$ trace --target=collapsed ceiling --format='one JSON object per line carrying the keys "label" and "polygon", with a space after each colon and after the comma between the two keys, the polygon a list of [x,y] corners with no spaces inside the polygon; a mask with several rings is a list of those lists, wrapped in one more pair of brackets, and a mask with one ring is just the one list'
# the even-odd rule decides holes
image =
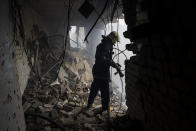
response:
{"label": "collapsed ceiling", "polygon": [[[62,20],[65,24],[66,23],[68,10],[69,0],[30,0],[26,1],[31,7],[39,13],[44,20],[50,23],[52,23],[53,26],[61,24]],[[70,1],[71,5],[71,9],[70,24],[72,26],[78,26],[87,27],[92,26],[97,18],[100,14],[106,2],[105,0],[89,0],[89,2],[94,8],[94,10],[93,10],[88,18],[86,18],[78,11],[80,7],[84,4],[85,0],[72,0]],[[105,11],[101,18],[98,22],[96,28],[104,28],[104,24],[111,22],[109,14],[110,15],[114,7],[115,1],[116,0],[109,0],[109,2]],[[117,11],[115,11],[113,22],[116,21],[117,18],[122,18],[122,7],[118,6]],[[24,0],[20,0],[22,1]]]}

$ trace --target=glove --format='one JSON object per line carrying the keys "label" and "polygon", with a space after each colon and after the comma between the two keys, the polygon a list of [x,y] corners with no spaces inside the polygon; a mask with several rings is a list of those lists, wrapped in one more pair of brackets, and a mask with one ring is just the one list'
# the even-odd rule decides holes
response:
{"label": "glove", "polygon": [[120,71],[121,65],[119,63],[115,63],[115,65],[117,72],[116,71],[115,76],[118,72],[121,78],[122,77],[125,75],[121,72],[121,69]]}
{"label": "glove", "polygon": [[118,63],[115,63],[118,69],[119,68],[120,70],[121,66],[119,63]]}
{"label": "glove", "polygon": [[120,77],[123,77],[124,75],[120,70],[119,73]]}

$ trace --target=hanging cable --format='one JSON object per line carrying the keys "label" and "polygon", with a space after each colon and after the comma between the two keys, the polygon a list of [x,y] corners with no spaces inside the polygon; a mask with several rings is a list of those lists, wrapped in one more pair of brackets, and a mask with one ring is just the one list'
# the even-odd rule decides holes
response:
{"label": "hanging cable", "polygon": [[118,55],[121,54],[121,53],[125,56],[126,60],[128,59],[125,53],[124,52],[126,49],[122,51],[116,48],[112,48],[119,51],[120,51],[119,54],[116,54],[113,59]]}
{"label": "hanging cable", "polygon": [[119,54],[123,53],[127,61],[127,57],[124,52],[125,51],[128,49],[124,49],[123,51],[118,50],[121,51],[119,53],[114,55],[113,59],[113,61],[115,57],[119,56]]}
{"label": "hanging cable", "polygon": [[[109,10],[107,8],[106,12],[107,10],[106,15],[107,23],[109,23],[110,22],[109,17]],[[107,24],[107,28],[109,31],[109,24]]]}
{"label": "hanging cable", "polygon": [[[67,24],[66,35],[64,43],[64,54],[66,50],[68,36],[69,35],[70,21],[70,6],[71,8],[70,0],[67,2],[69,3],[68,10],[68,19]],[[64,58],[64,57],[63,56],[63,58]]]}
{"label": "hanging cable", "polygon": [[119,0],[115,0],[114,2],[114,6],[111,13],[111,19],[110,19],[112,23],[114,16],[115,12],[117,9],[117,5],[118,7]]}
{"label": "hanging cable", "polygon": [[104,7],[97,19],[87,34],[84,40],[85,41],[89,42],[88,41],[87,39],[89,35],[97,23],[100,18],[103,14],[108,4],[108,1],[110,0],[107,0],[105,3]]}
{"label": "hanging cable", "polygon": [[[101,16],[100,19],[101,19],[103,23],[105,28],[106,28],[106,24],[103,18]],[[95,13],[99,16],[99,15],[98,11],[94,8]]]}
{"label": "hanging cable", "polygon": [[[127,50],[125,48],[124,50],[119,52],[119,53],[114,55],[113,59],[114,61],[115,57],[119,56],[119,54],[123,53],[123,54],[125,57],[127,61],[127,58],[124,52],[125,51]],[[125,71],[125,69],[121,69],[121,71]]]}
{"label": "hanging cable", "polygon": [[70,18],[71,4],[70,0],[68,2],[68,15],[67,13],[68,17],[67,26],[66,34],[64,42],[64,50],[60,57],[59,56],[59,60],[61,60],[60,66],[59,67],[59,71],[58,69],[56,78],[58,78],[58,73],[59,75],[60,68],[63,64],[66,51],[67,40],[69,33],[70,22]]}
{"label": "hanging cable", "polygon": [[111,27],[111,33],[113,30],[113,26],[112,21],[113,23],[113,18],[111,18],[111,13],[112,15],[111,11],[112,13],[111,9],[112,11],[111,7],[112,9],[112,2],[111,5],[109,8],[110,19]]}
{"label": "hanging cable", "polygon": [[[116,8],[117,10],[117,22],[118,20],[117,25],[117,32],[119,35],[119,20],[118,7],[117,9],[118,4],[118,0],[116,0],[117,2]],[[117,48],[119,49],[119,45],[118,44],[121,42],[117,42]],[[119,56],[118,54],[118,59],[117,58],[119,64]],[[119,54],[119,50],[118,52],[118,53]]]}
{"label": "hanging cable", "polygon": [[[119,32],[119,14],[118,13],[119,1],[117,0],[115,2],[114,8],[116,8],[117,12],[117,21],[118,19],[117,26],[117,35]],[[119,112],[120,112],[122,105],[122,95],[124,91],[123,82],[122,78],[120,76],[120,78],[122,89],[120,103],[120,105],[117,113],[116,115],[117,117]],[[117,60],[119,64],[119,56],[122,52],[123,53],[126,58],[127,61],[127,57],[124,52],[126,49],[125,49],[122,51],[119,49],[118,42],[117,43],[117,47],[118,53],[113,57],[113,61],[115,57],[118,56]],[[114,15],[115,10],[113,10],[113,14],[111,15]]]}

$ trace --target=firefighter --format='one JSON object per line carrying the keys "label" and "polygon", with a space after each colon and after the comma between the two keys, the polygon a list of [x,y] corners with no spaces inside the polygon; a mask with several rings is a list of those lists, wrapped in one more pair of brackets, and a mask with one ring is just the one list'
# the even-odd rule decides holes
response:
{"label": "firefighter", "polygon": [[114,44],[117,42],[119,42],[120,38],[117,32],[113,31],[109,34],[110,35],[104,36],[102,34],[103,39],[102,39],[100,44],[97,46],[96,50],[95,59],[95,63],[92,70],[93,77],[94,79],[91,85],[90,93],[88,99],[88,104],[86,109],[88,110],[92,105],[96,96],[97,95],[99,90],[101,91],[101,96],[102,108],[101,112],[105,111],[109,109],[109,104],[110,100],[109,95],[109,91],[110,73],[110,66],[111,66],[117,69],[117,71],[119,71],[121,77],[124,75],[120,72],[119,65],[114,63],[112,59],[113,49]]}

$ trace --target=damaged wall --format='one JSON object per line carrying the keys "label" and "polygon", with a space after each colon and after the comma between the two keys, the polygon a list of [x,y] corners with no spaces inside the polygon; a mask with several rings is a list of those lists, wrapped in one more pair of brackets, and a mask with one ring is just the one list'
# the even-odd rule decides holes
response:
{"label": "damaged wall", "polygon": [[[16,57],[16,63],[17,69],[19,76],[19,81],[21,93],[23,94],[24,90],[25,90],[30,73],[30,69],[31,70],[28,64],[28,59],[26,54],[24,50],[24,47],[22,45],[22,40],[19,35],[17,40],[19,44],[15,44],[14,49]],[[30,9],[26,8],[26,7],[22,9],[22,12],[24,12],[23,18],[24,20],[24,24],[25,24],[24,26],[25,32],[24,32],[27,37],[31,36],[30,31],[35,20],[34,15],[31,14],[33,14],[32,10],[30,11],[31,10]],[[30,14],[33,17],[29,18]],[[32,25],[31,26],[31,27],[28,26]],[[26,24],[28,23],[29,25]],[[37,23],[36,21],[35,23]]]}
{"label": "damaged wall", "polygon": [[[137,53],[137,56],[132,57],[130,60],[126,61],[126,79],[127,87],[126,85],[127,103],[130,117],[141,120],[146,130],[153,131],[183,131],[187,130],[192,131],[196,130],[194,122],[196,121],[195,116],[195,95],[193,89],[194,76],[196,72],[195,67],[196,62],[195,59],[196,54],[193,48],[194,37],[193,29],[194,23],[190,12],[194,12],[191,2],[170,1],[170,0],[160,2],[153,0],[123,0],[124,11],[125,15],[125,20],[128,26],[128,30],[123,34],[134,42],[134,44],[130,45],[130,49]],[[140,49],[138,47],[142,45]]]}
{"label": "damaged wall", "polygon": [[[18,6],[13,7],[15,8],[15,12],[11,12],[14,13],[18,10],[20,11],[21,19],[22,17],[21,21],[23,24],[24,25],[20,25],[24,30],[18,27],[18,31],[16,28],[15,35],[14,49],[16,64],[19,78],[19,82],[21,93],[23,94],[24,91],[27,85],[27,84],[31,70],[32,67],[34,63],[33,59],[34,59],[31,53],[29,53],[32,49],[34,45],[34,41],[38,38],[40,34],[36,34],[35,30],[35,26],[37,26],[39,30],[45,32],[46,29],[42,19],[41,20],[41,16],[25,2],[23,2],[17,7]],[[19,20],[19,14],[17,13],[15,14],[18,20]],[[24,33],[25,38],[22,38],[21,33],[21,32]],[[24,39],[24,43],[23,45],[23,41]],[[16,20],[17,21],[12,21],[14,22],[18,21]]]}
{"label": "damaged wall", "polygon": [[15,57],[13,50],[12,42],[13,40],[13,34],[12,32],[13,28],[11,20],[10,8],[9,4],[10,4],[8,0],[2,0],[0,6],[0,19],[1,17],[0,24],[0,64],[1,62],[0,69],[0,79],[1,77],[0,86],[0,126],[2,131],[12,131],[16,130],[21,131],[25,131],[25,123],[22,105],[22,101],[20,89],[18,81],[18,76],[16,67],[16,63],[14,59]]}
{"label": "damaged wall", "polygon": [[16,57],[16,64],[18,76],[18,80],[20,88],[21,93],[23,94],[24,91],[26,87],[27,83],[30,73],[30,68],[28,64],[28,60],[23,48],[18,46],[16,46],[15,45],[14,50]]}
{"label": "damaged wall", "polygon": [[[17,67],[19,76],[19,82],[21,90],[22,94],[23,93],[27,85],[28,80],[30,75],[33,76],[37,77],[37,81],[39,81],[44,77],[49,77],[55,80],[57,76],[57,71],[61,62],[58,59],[62,53],[63,52],[64,36],[62,35],[64,31],[63,24],[58,24],[56,23],[61,23],[65,20],[59,21],[54,18],[57,18],[53,15],[52,14],[51,18],[55,19],[55,21],[47,21],[46,17],[44,17],[43,13],[38,10],[32,6],[34,4],[27,1],[19,1],[19,8],[15,7],[20,11],[21,18],[23,29],[22,31],[20,27],[16,33],[15,51]],[[23,37],[19,32],[23,32],[24,34],[24,38]],[[19,14],[17,14],[17,18],[19,18]],[[23,45],[23,40],[24,40],[24,44]]]}

